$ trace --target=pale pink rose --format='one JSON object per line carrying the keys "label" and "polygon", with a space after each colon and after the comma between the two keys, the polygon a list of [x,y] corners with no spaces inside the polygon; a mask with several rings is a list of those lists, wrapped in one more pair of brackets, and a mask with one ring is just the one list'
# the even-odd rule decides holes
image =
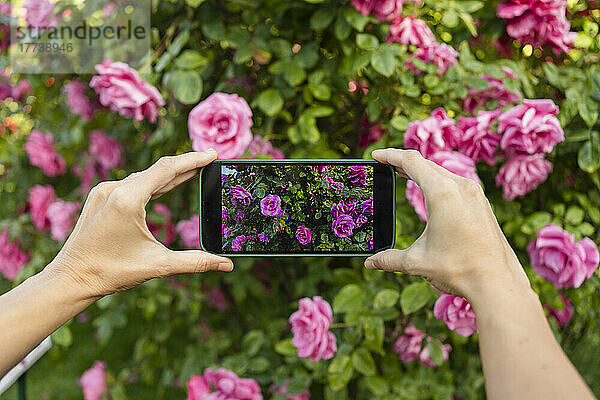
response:
{"label": "pale pink rose", "polygon": [[202,400],[207,398],[207,396],[210,392],[210,386],[207,380],[201,375],[192,375],[187,383],[188,394],[185,400]]}
{"label": "pale pink rose", "polygon": [[280,149],[273,147],[270,141],[264,139],[259,135],[254,135],[254,136],[248,148],[249,151],[252,158],[256,158],[258,156],[265,155],[273,157],[275,159],[283,159],[284,157],[283,153]]}
{"label": "pale pink rose", "polygon": [[83,391],[84,400],[100,400],[107,391],[105,365],[103,361],[96,361],[93,366],[84,372],[79,380],[79,386],[81,386]]}
{"label": "pale pink rose", "polygon": [[91,154],[99,163],[102,168],[106,171],[113,169],[121,165],[123,149],[118,140],[111,138],[104,132],[100,130],[95,130],[90,132],[90,145],[89,149]]}
{"label": "pale pink rose", "polygon": [[501,148],[508,153],[522,153],[533,154],[542,152],[547,153],[551,152],[553,148],[556,144],[565,140],[563,130],[556,116],[559,110],[552,100],[548,99],[525,99],[522,104],[514,107],[501,114],[498,118],[498,132],[503,134],[501,141]]}
{"label": "pale pink rose", "polygon": [[[417,49],[412,56],[417,58],[426,63],[432,63],[437,66],[439,70],[437,74],[439,76],[443,75],[449,67],[457,64],[458,62],[457,58],[459,54],[454,48],[447,44],[434,42],[435,43],[425,44]],[[414,65],[409,57],[409,59],[406,64],[407,68],[416,72],[421,73],[423,72]]]}
{"label": "pale pink rose", "polygon": [[408,0],[352,0],[353,5],[357,11],[364,15],[374,14],[379,21],[389,21],[401,15],[403,2],[404,4]]}
{"label": "pale pink rose", "polygon": [[475,314],[470,305],[464,298],[443,293],[442,293],[434,305],[434,316],[438,319],[442,319],[450,330],[452,330],[462,336],[467,337],[471,335],[477,331]]}
{"label": "pale pink rose", "polygon": [[153,221],[153,218],[149,216],[147,219],[147,224],[150,231],[153,235],[156,238],[164,244],[168,246],[175,240],[176,233],[175,232],[175,226],[172,220],[172,214],[168,208],[168,207],[160,203],[156,203],[153,207],[153,211],[160,216],[163,221],[157,222]]}
{"label": "pale pink rose", "polygon": [[54,3],[47,0],[27,0],[23,3],[22,7],[27,10],[25,19],[29,26],[36,28],[45,28],[54,27],[58,21],[58,17],[54,11]]}
{"label": "pale pink rose", "polygon": [[568,52],[577,36],[577,32],[570,32],[570,24],[566,18],[567,0],[510,0],[499,3],[497,10],[497,16],[506,19],[506,30],[509,36],[524,44],[530,44],[535,47],[540,47],[547,45],[557,54],[564,52]]}
{"label": "pale pink rose", "polygon": [[[481,184],[481,182],[476,172],[475,163],[472,159],[456,151],[441,151],[431,155],[429,159],[439,165],[451,172],[463,177],[471,179]],[[421,220],[426,221],[426,211],[424,197],[418,185],[410,179],[407,183],[406,195],[409,202],[414,208],[417,214]]]}
{"label": "pale pink rose", "polygon": [[[511,104],[517,103],[521,101],[521,94],[517,91],[512,91],[508,90],[501,79],[494,78],[490,75],[485,74],[478,77],[489,82],[490,87],[486,89],[476,89],[468,88],[468,95],[463,101],[462,105],[466,112],[473,115],[476,109],[481,108],[486,108],[486,103],[490,100],[495,100],[498,108]],[[510,68],[503,66],[501,68],[505,75],[505,78],[516,79],[517,77]]]}
{"label": "pale pink rose", "polygon": [[552,164],[544,158],[544,154],[539,153],[532,155],[518,155],[511,158],[501,167],[496,178],[496,186],[503,186],[503,197],[508,200],[512,200],[518,196],[522,196],[536,188],[545,181],[552,170]]}
{"label": "pale pink rose", "polygon": [[425,337],[425,333],[421,331],[410,322],[400,337],[396,340],[392,346],[393,351],[399,355],[401,360],[406,363],[411,362],[419,358],[419,353],[420,355],[423,340]]}
{"label": "pale pink rose", "polygon": [[337,350],[336,337],[329,329],[332,322],[332,310],[329,304],[318,295],[312,298],[303,298],[299,300],[299,310],[295,312],[289,317],[289,321],[293,335],[292,343],[298,350],[298,357],[308,357],[312,363],[323,359],[327,360],[332,358]]}
{"label": "pale pink rose", "polygon": [[587,237],[575,242],[574,235],[567,232],[555,224],[548,224],[537,231],[537,238],[529,243],[527,247],[532,267],[540,276],[552,283],[557,289],[568,288],[578,288],[586,279],[590,278],[598,267],[600,256],[598,249],[594,242]]}
{"label": "pale pink rose", "polygon": [[95,66],[98,75],[93,76],[90,82],[90,86],[95,90],[99,97],[99,101],[103,106],[108,107],[114,112],[118,113],[124,117],[133,117],[137,122],[147,118],[150,122],[155,122],[158,114],[158,108],[165,104],[158,90],[139,76],[138,72],[122,62],[117,62],[107,59]]}
{"label": "pale pink rose", "polygon": [[357,92],[360,90],[360,92],[364,94],[368,94],[369,90],[366,80],[362,80],[356,81],[353,80],[348,82],[348,91],[352,93]]}
{"label": "pale pink rose", "polygon": [[290,379],[286,379],[280,387],[274,384],[270,387],[271,391],[276,395],[282,395],[285,400],[310,400],[310,391],[306,390],[296,394],[291,394],[287,393],[287,388],[289,384]]}
{"label": "pale pink rose", "polygon": [[439,151],[449,151],[458,144],[461,132],[456,126],[456,121],[448,116],[445,110],[441,107],[434,110],[429,117],[424,120],[417,120],[410,122],[404,136],[404,147],[418,150],[426,158]]}
{"label": "pale pink rose", "polygon": [[60,199],[58,199],[48,207],[47,214],[50,224],[50,233],[52,238],[57,241],[60,242],[67,238],[68,235],[75,223],[75,218],[76,214],[79,210],[80,206],[80,202],[66,202]]}
{"label": "pale pink rose", "polygon": [[57,153],[54,147],[54,139],[51,133],[44,133],[38,130],[34,129],[29,134],[27,138],[27,142],[23,145],[28,155],[31,164],[40,168],[48,176],[52,177],[63,174],[66,170],[66,163],[62,156]]}
{"label": "pale pink rose", "polygon": [[463,132],[458,142],[458,150],[472,159],[476,162],[483,160],[490,165],[495,164],[496,158],[494,155],[500,142],[501,136],[495,133],[491,126],[492,122],[499,116],[502,111],[499,109],[492,111],[480,111],[476,117],[459,117],[457,128]]}
{"label": "pale pink rose", "polygon": [[87,85],[77,80],[72,80],[63,86],[62,90],[66,95],[66,102],[71,112],[82,117],[85,121],[90,121],[93,117],[96,110],[96,107],[86,94],[87,89]]}
{"label": "pale pink rose", "polygon": [[15,280],[20,272],[29,260],[30,256],[26,253],[20,250],[18,241],[10,242],[9,237],[8,230],[4,230],[0,232],[0,271],[6,279],[13,281]]}
{"label": "pale pink rose", "polygon": [[102,168],[98,162],[92,157],[88,157],[84,165],[76,165],[73,169],[74,174],[81,179],[80,192],[82,195],[86,195],[89,191],[92,186],[93,182],[98,179],[99,181],[108,179],[108,175],[106,170]]}
{"label": "pale pink rose", "polygon": [[564,326],[568,324],[572,318],[574,314],[574,308],[572,304],[571,300],[561,293],[559,295],[563,305],[563,309],[558,309],[554,308],[547,304],[543,305],[548,311],[550,316],[555,318],[559,326]]}
{"label": "pale pink rose", "polygon": [[204,376],[206,380],[215,390],[204,397],[199,397],[203,400],[262,400],[263,398],[258,384],[255,380],[247,378],[240,378],[232,371],[222,368],[215,370],[209,369],[204,370]]}
{"label": "pale pink rose", "polygon": [[194,215],[188,220],[183,220],[177,223],[176,227],[176,231],[181,237],[183,242],[186,247],[191,248],[200,249],[199,238],[199,215]]}
{"label": "pale pink rose", "polygon": [[9,16],[12,14],[12,6],[10,1],[0,1],[0,15]]}
{"label": "pale pink rose", "polygon": [[188,117],[188,130],[192,142],[192,146],[195,151],[202,151],[212,148],[218,152],[220,158],[237,158],[243,154],[252,141],[253,137],[250,129],[252,125],[252,111],[244,99],[235,94],[214,93],[193,108]]}
{"label": "pale pink rose", "polygon": [[[420,363],[429,367],[436,367],[436,364],[431,360],[429,351],[428,344],[432,339],[428,336],[427,341],[424,345],[422,350],[419,355],[419,359]],[[440,343],[441,348],[442,352],[443,361],[447,361],[449,357],[449,354],[452,348],[450,344],[444,344]]]}
{"label": "pale pink rose", "polygon": [[34,225],[38,230],[43,231],[50,228],[50,221],[47,215],[47,211],[50,205],[57,200],[53,186],[47,185],[44,186],[40,185],[36,185],[29,190],[28,202],[30,210],[32,221]]}
{"label": "pale pink rose", "polygon": [[435,36],[425,21],[414,16],[406,16],[408,17],[395,18],[390,26],[387,42],[397,42],[408,45],[412,44],[418,47],[421,47],[435,42]]}

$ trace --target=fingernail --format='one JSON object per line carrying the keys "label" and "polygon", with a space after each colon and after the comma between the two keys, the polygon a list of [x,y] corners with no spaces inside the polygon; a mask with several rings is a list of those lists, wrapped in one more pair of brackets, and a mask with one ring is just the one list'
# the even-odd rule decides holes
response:
{"label": "fingernail", "polygon": [[365,268],[370,269],[375,269],[375,266],[372,260],[368,259],[366,259],[364,263]]}
{"label": "fingernail", "polygon": [[209,148],[204,152],[216,152],[212,147],[210,148]]}
{"label": "fingernail", "polygon": [[233,268],[233,264],[230,262],[220,262],[218,266],[218,271],[227,272],[231,271]]}

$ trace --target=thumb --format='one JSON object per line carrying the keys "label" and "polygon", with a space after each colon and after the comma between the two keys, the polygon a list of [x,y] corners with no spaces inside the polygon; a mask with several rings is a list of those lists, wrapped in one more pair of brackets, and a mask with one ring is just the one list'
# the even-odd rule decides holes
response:
{"label": "thumb", "polygon": [[233,270],[233,262],[228,258],[219,256],[198,250],[189,250],[177,251],[169,250],[168,256],[163,266],[163,271],[168,275],[183,273],[200,273],[210,271],[216,271],[229,272]]}
{"label": "thumb", "polygon": [[367,258],[364,263],[365,267],[370,270],[382,270],[392,272],[401,272],[410,273],[408,267],[407,256],[409,249],[402,250],[396,249],[388,249]]}

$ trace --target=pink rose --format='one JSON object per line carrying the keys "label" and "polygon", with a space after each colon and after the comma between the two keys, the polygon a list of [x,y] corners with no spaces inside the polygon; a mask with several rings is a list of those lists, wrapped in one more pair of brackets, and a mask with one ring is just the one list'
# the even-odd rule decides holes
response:
{"label": "pink rose", "polygon": [[[429,336],[427,339],[427,343],[425,343],[422,350],[419,355],[419,359],[420,363],[429,367],[435,367],[436,365],[431,359],[429,350],[428,343],[431,342],[431,338]],[[440,343],[440,345],[442,352],[443,361],[447,361],[449,357],[449,353],[452,348],[450,344],[444,344]]]}
{"label": "pink rose", "polygon": [[96,159],[104,170],[110,170],[119,166],[122,162],[122,156],[123,150],[118,140],[111,138],[104,132],[100,130],[95,130],[90,133],[90,152]]}
{"label": "pink rose", "polygon": [[285,400],[310,400],[310,391],[306,390],[296,394],[291,394],[287,393],[287,389],[289,384],[290,379],[286,379],[281,386],[276,386],[278,385],[273,384],[270,389],[276,395],[280,395],[284,396]]}
{"label": "pink rose", "polygon": [[80,207],[80,202],[66,202],[60,199],[58,199],[49,206],[47,210],[47,217],[50,223],[50,234],[53,239],[59,242],[63,241],[68,235],[75,223],[75,215],[78,211]]}
{"label": "pink rose", "polygon": [[383,135],[385,134],[385,130],[381,127],[381,123],[379,121],[371,126],[369,122],[368,118],[364,118],[361,123],[361,127],[366,130],[360,135],[359,141],[359,147],[365,148],[371,144],[376,142],[380,140]]}
{"label": "pink rose", "polygon": [[252,125],[252,112],[246,101],[236,94],[214,93],[193,108],[188,117],[188,128],[190,137],[192,141],[192,146],[195,151],[202,151],[212,148],[218,152],[221,158],[237,158],[243,154],[252,141],[253,137],[250,129]]}
{"label": "pink rose", "polygon": [[556,309],[547,304],[546,303],[544,307],[548,310],[550,316],[555,318],[559,326],[564,326],[568,324],[572,318],[574,314],[574,308],[570,299],[560,293],[559,295],[563,305],[563,309]]}
{"label": "pink rose", "polygon": [[43,185],[36,185],[29,190],[28,202],[30,210],[32,221],[34,225],[38,230],[43,231],[50,227],[50,221],[47,215],[47,211],[50,205],[57,200],[53,187],[49,185],[41,186]]}
{"label": "pink rose", "polygon": [[353,235],[353,230],[356,226],[356,222],[352,216],[345,214],[341,214],[333,220],[332,225],[332,229],[337,237],[347,237]]}
{"label": "pink rose", "polygon": [[40,168],[48,176],[52,177],[63,174],[66,170],[66,162],[56,151],[54,147],[54,139],[51,133],[45,133],[34,129],[28,135],[24,148],[28,155],[31,164]]}
{"label": "pink rose", "polygon": [[175,239],[175,226],[172,220],[172,214],[168,208],[168,207],[160,203],[156,203],[153,207],[154,212],[163,221],[152,221],[153,218],[149,217],[147,223],[149,229],[153,236],[167,246],[171,244]]}
{"label": "pink rose", "polygon": [[[245,235],[239,235],[234,238],[232,242],[232,250],[235,251],[241,251],[243,250],[243,246],[248,239]],[[229,236],[229,232],[224,231],[223,229],[223,235],[224,237]]]}
{"label": "pink rose", "polygon": [[424,20],[414,17],[413,15],[401,18],[396,18],[390,26],[387,42],[397,42],[408,45],[412,44],[418,47],[431,44],[435,42],[435,36]]}
{"label": "pink rose", "polygon": [[472,159],[476,162],[483,160],[490,165],[495,164],[496,160],[494,154],[500,142],[501,137],[492,130],[491,123],[498,117],[502,111],[498,109],[493,111],[480,111],[476,117],[460,117],[457,126],[463,133],[458,142],[458,150]]}
{"label": "pink rose", "polygon": [[551,152],[553,148],[556,144],[565,140],[563,131],[558,120],[555,116],[559,110],[552,100],[548,99],[533,100],[529,99],[525,99],[522,104],[514,107],[501,114],[498,118],[498,132],[503,134],[501,141],[501,148],[508,153],[522,153],[533,154],[542,152],[547,153]]}
{"label": "pink rose", "polygon": [[[479,108],[486,108],[486,104],[488,100],[495,100],[498,108],[502,107],[506,105],[516,103],[521,101],[521,94],[517,91],[509,91],[506,87],[501,79],[494,78],[490,75],[485,74],[478,77],[489,82],[490,87],[486,89],[476,89],[468,88],[468,95],[463,101],[463,107],[467,113],[473,115],[475,110]],[[502,66],[501,68],[504,73],[506,78],[517,79],[516,74],[508,67]]]}
{"label": "pink rose", "polygon": [[140,121],[146,118],[151,122],[155,122],[158,114],[158,108],[165,104],[158,90],[139,76],[138,72],[122,62],[117,62],[107,59],[95,66],[98,75],[93,76],[90,82],[90,86],[95,90],[99,97],[99,101],[103,106],[108,107],[114,112],[118,113],[124,117],[133,117],[136,121]]}
{"label": "pink rose", "polygon": [[300,244],[304,245],[308,244],[311,240],[311,230],[305,226],[303,225],[302,225],[297,228],[296,235],[296,237]]}
{"label": "pink rose", "polygon": [[600,255],[597,247],[593,241],[587,237],[575,242],[573,235],[554,224],[547,224],[546,226],[538,230],[536,240],[531,241],[527,247],[532,267],[540,276],[552,283],[557,289],[568,288],[578,288],[587,279],[591,277],[598,266]]}
{"label": "pink rose", "polygon": [[475,314],[470,305],[464,298],[450,295],[442,293],[434,305],[434,316],[438,319],[442,319],[450,330],[452,330],[462,336],[467,337],[471,335],[477,331]]}
{"label": "pink rose", "polygon": [[26,15],[26,21],[29,26],[36,28],[46,28],[53,27],[57,24],[58,17],[54,12],[54,3],[46,0],[27,0],[23,3],[22,7],[27,10]]}
{"label": "pink rose", "polygon": [[[434,42],[429,44],[424,44],[415,51],[412,56],[417,58],[426,63],[432,63],[437,66],[439,70],[437,75],[440,76],[444,74],[450,66],[456,65],[458,62],[457,58],[459,53],[454,48],[447,44]],[[410,57],[406,65],[407,68],[418,73],[424,72],[420,70],[412,63]]]}
{"label": "pink rose", "polygon": [[29,255],[26,253],[21,251],[17,241],[11,242],[9,240],[8,230],[4,230],[0,232],[0,271],[6,279],[13,281],[15,280],[20,272],[29,260]]}
{"label": "pink rose", "polygon": [[207,396],[210,391],[210,386],[207,380],[201,375],[192,375],[187,383],[188,394],[185,400],[200,400],[207,399]]}
{"label": "pink rose", "polygon": [[273,147],[270,141],[264,139],[258,135],[254,135],[253,139],[248,148],[252,157],[256,159],[256,156],[265,155],[273,157],[275,159],[283,159],[284,156],[281,150]]}
{"label": "pink rose", "polygon": [[510,0],[499,3],[497,10],[497,16],[506,19],[506,30],[509,35],[524,44],[530,44],[535,47],[547,45],[557,54],[564,52],[568,52],[577,36],[577,32],[570,32],[570,24],[566,18],[567,0]]}
{"label": "pink rose", "polygon": [[293,335],[292,343],[298,350],[298,357],[308,357],[312,363],[323,359],[327,360],[332,358],[337,350],[335,335],[328,330],[332,322],[332,310],[329,304],[319,296],[315,296],[312,300],[309,298],[303,298],[299,300],[299,310],[295,312],[289,317],[289,321]]}
{"label": "pink rose", "polygon": [[[472,159],[458,152],[454,151],[450,152],[446,151],[441,151],[430,156],[429,159],[439,165],[451,172],[463,177],[471,179],[481,184],[481,182],[476,172],[475,163]],[[406,195],[409,202],[414,208],[421,220],[426,221],[426,211],[424,197],[419,187],[411,179],[407,183]]]}
{"label": "pink rose", "polygon": [[281,213],[282,209],[281,208],[281,198],[277,195],[269,194],[260,201],[261,213],[266,216],[276,216]]}
{"label": "pink rose", "polygon": [[218,310],[223,311],[229,308],[229,304],[225,295],[223,291],[218,288],[212,288],[207,294],[207,303]]}
{"label": "pink rose", "polygon": [[422,342],[425,337],[425,333],[421,331],[410,322],[400,337],[396,340],[392,346],[393,351],[397,353],[402,361],[406,363],[411,362],[419,358],[419,355],[421,351]]}
{"label": "pink rose", "polygon": [[4,100],[10,98],[18,102],[22,100],[25,95],[30,92],[32,88],[30,83],[25,79],[20,79],[16,84],[12,84],[11,81],[10,76],[5,73],[3,69],[0,69],[0,100]]}
{"label": "pink rose", "polygon": [[443,108],[437,108],[430,114],[432,115],[424,120],[417,120],[410,122],[404,136],[404,147],[407,148],[417,149],[426,158],[439,151],[449,151],[458,144],[461,132],[456,126],[456,121],[448,116],[446,112]]}
{"label": "pink rose", "polygon": [[368,15],[372,12],[378,20],[383,22],[388,21],[400,16],[402,11],[402,5],[408,0],[352,0],[353,7],[363,15]]}
{"label": "pink rose", "polygon": [[200,249],[199,238],[199,215],[194,215],[188,220],[183,220],[177,223],[176,227],[176,231],[181,237],[183,242],[186,247],[191,248]]}
{"label": "pink rose", "polygon": [[100,400],[107,391],[105,365],[103,361],[96,361],[93,366],[84,372],[79,380],[79,385],[82,387],[85,400]]}
{"label": "pink rose", "polygon": [[86,121],[90,121],[93,117],[96,110],[96,107],[86,94],[87,86],[80,81],[76,80],[72,80],[63,86],[62,90],[66,95],[66,103],[72,113],[79,115]]}
{"label": "pink rose", "polygon": [[233,372],[223,368],[217,370],[207,369],[203,372],[206,380],[215,390],[201,399],[206,400],[262,400],[263,398],[258,384],[255,380],[246,378],[240,378]]}
{"label": "pink rose", "polygon": [[502,185],[503,189],[503,197],[508,200],[512,200],[518,196],[522,196],[536,188],[546,180],[553,167],[551,163],[545,159],[542,153],[531,155],[518,155],[511,158],[501,167],[496,178],[496,186]]}

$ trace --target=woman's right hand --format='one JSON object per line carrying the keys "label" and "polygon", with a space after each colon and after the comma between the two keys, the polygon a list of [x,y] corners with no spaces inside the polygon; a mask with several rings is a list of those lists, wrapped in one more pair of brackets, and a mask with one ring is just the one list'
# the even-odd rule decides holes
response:
{"label": "woman's right hand", "polygon": [[366,259],[365,268],[408,273],[424,277],[441,290],[465,297],[469,299],[485,292],[484,287],[490,283],[502,285],[519,290],[531,288],[529,282],[517,258],[503,234],[480,185],[471,179],[461,177],[426,159],[416,150],[385,149],[373,151],[372,157],[380,162],[394,166],[398,174],[413,180],[419,185],[425,198],[426,210],[428,220],[424,232],[409,248],[403,250],[391,249],[380,252]]}

